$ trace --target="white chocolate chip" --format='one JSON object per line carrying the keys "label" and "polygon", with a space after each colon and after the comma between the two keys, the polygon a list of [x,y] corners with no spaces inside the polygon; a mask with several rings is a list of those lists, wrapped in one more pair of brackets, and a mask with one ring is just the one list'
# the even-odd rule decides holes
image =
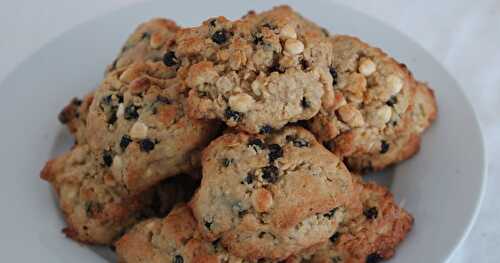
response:
{"label": "white chocolate chip", "polygon": [[113,176],[117,182],[122,180],[121,175],[121,171],[123,166],[123,162],[121,157],[119,156],[115,156],[113,159],[112,167],[111,169]]}
{"label": "white chocolate chip", "polygon": [[364,120],[362,115],[360,111],[358,110],[353,106],[349,104],[343,106],[338,109],[338,112],[342,121],[346,123],[351,127],[359,127],[363,125],[364,124]]}
{"label": "white chocolate chip", "polygon": [[229,106],[234,110],[240,112],[247,112],[252,106],[255,102],[255,101],[250,95],[243,93],[235,95],[234,95],[229,98]]}
{"label": "white chocolate chip", "polygon": [[130,130],[130,136],[135,139],[143,139],[147,137],[148,127],[143,123],[139,121],[136,121]]}
{"label": "white chocolate chip", "polygon": [[390,121],[392,113],[392,111],[391,107],[385,105],[372,112],[367,116],[368,120],[367,120],[370,124],[374,126],[381,127],[385,125],[386,123]]}
{"label": "white chocolate chip", "polygon": [[124,110],[125,108],[123,103],[120,103],[116,112],[117,119],[118,118],[119,118],[124,115]]}
{"label": "white chocolate chip", "polygon": [[403,82],[401,78],[396,75],[391,75],[387,77],[387,85],[391,95],[395,95],[395,94],[399,93],[403,86]]}
{"label": "white chocolate chip", "polygon": [[302,53],[304,50],[304,45],[301,41],[294,39],[287,39],[285,43],[285,50],[290,53],[290,54],[295,55]]}
{"label": "white chocolate chip", "polygon": [[365,76],[369,76],[376,71],[376,64],[370,59],[366,58],[362,58],[361,60],[358,68],[359,72]]}
{"label": "white chocolate chip", "polygon": [[280,31],[280,37],[285,38],[296,39],[297,37],[297,36],[296,32],[294,28],[291,24],[286,24]]}

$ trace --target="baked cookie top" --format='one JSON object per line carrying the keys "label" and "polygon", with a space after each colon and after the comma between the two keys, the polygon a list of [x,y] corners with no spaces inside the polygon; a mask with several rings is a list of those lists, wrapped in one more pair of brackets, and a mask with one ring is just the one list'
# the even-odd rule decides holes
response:
{"label": "baked cookie top", "polygon": [[280,131],[264,135],[251,135],[244,133],[228,133],[214,140],[202,153],[203,178],[199,189],[190,203],[202,234],[210,241],[220,239],[232,254],[249,260],[266,259],[283,259],[295,252],[328,239],[336,230],[338,223],[342,220],[343,208],[352,194],[352,177],[340,160],[316,141],[312,134],[300,127],[287,127]]}
{"label": "baked cookie top", "polygon": [[109,169],[105,168],[93,155],[87,145],[79,144],[70,151],[52,160],[48,161],[41,173],[41,178],[51,183],[57,195],[59,204],[68,226],[62,231],[69,237],[84,243],[109,245],[128,228],[141,219],[153,216],[164,216],[177,202],[187,200],[194,190],[195,183],[186,176],[172,178],[139,195],[124,197],[127,190],[116,183]]}
{"label": "baked cookie top", "polygon": [[321,245],[309,249],[299,256],[293,256],[286,261],[289,263],[308,262],[309,263],[375,263],[390,258],[394,255],[396,247],[401,243],[411,229],[413,222],[413,217],[406,211],[396,204],[392,195],[387,188],[368,182],[364,182],[358,177],[355,184],[355,190],[358,194],[347,210],[346,215],[346,219],[341,225],[336,233],[330,237],[330,240]]}
{"label": "baked cookie top", "polygon": [[142,262],[159,263],[167,262],[184,263],[206,262],[207,263],[240,263],[247,262],[228,253],[226,249],[217,241],[212,242],[204,240],[196,228],[197,223],[193,217],[189,208],[185,205],[179,204],[163,219],[158,218],[146,220],[138,224],[120,239],[116,243],[116,251],[119,258],[119,262],[128,263],[138,263]]}
{"label": "baked cookie top", "polygon": [[413,100],[412,109],[407,113],[411,118],[411,126],[406,130],[402,132],[396,137],[385,141],[384,154],[371,154],[369,153],[346,157],[344,160],[353,170],[369,170],[373,169],[378,170],[390,165],[407,159],[417,153],[420,148],[421,140],[421,134],[430,126],[437,116],[437,107],[433,92],[426,84],[418,82],[416,88],[415,95]]}
{"label": "baked cookie top", "polygon": [[154,18],[139,25],[127,39],[117,57],[110,66],[109,65],[106,71],[108,72],[124,67],[136,62],[153,61],[161,61],[167,49],[171,46],[173,41],[174,41],[176,32],[180,29],[173,20],[162,18]]}
{"label": "baked cookie top", "polygon": [[252,133],[266,132],[272,129],[279,129],[288,123],[311,118],[319,111],[324,97],[333,96],[332,79],[327,67],[331,59],[330,46],[323,30],[300,16],[288,7],[283,6],[258,14],[251,12],[239,20],[231,21],[222,16],[207,20],[199,27],[180,29],[176,35],[176,43],[168,54],[170,59],[164,60],[167,65],[177,68],[185,81],[186,87],[190,89],[188,101],[189,115],[197,119],[221,119],[229,126]]}
{"label": "baked cookie top", "polygon": [[161,62],[148,61],[129,65],[110,72],[97,90],[87,118],[89,145],[102,164],[110,169],[116,182],[123,185],[130,193],[136,193],[148,188],[163,179],[181,173],[190,171],[199,166],[199,158],[197,154],[216,134],[218,130],[217,122],[205,120],[192,120],[186,116],[186,96],[173,69],[167,67]]}
{"label": "baked cookie top", "polygon": [[[335,96],[329,107],[323,107],[318,114],[308,122],[311,130],[318,138],[323,143],[335,153],[345,159],[348,166],[355,171],[361,171],[371,169],[379,170],[396,161],[388,158],[383,165],[370,164],[371,158],[384,158],[394,140],[412,131],[418,125],[412,117],[416,90],[416,82],[404,64],[399,63],[379,49],[371,46],[354,37],[342,35],[338,35],[331,38],[333,58],[330,67],[330,72],[333,77]],[[354,166],[351,161],[358,164]]]}

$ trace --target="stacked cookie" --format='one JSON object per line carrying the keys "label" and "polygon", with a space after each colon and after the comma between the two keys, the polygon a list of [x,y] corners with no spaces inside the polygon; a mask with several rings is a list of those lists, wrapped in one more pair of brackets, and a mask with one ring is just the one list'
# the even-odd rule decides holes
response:
{"label": "stacked cookie", "polygon": [[432,91],[423,83],[416,81],[407,68],[384,53],[354,37],[330,34],[284,5],[262,13],[250,12],[239,20],[231,21],[223,17],[208,19],[199,27],[181,28],[167,19],[154,19],[139,26],[129,38],[116,59],[108,68],[100,86],[82,100],[73,99],[58,116],[75,137],[75,145],[70,151],[48,162],[42,172],[42,178],[50,182],[55,190],[68,227],[63,230],[71,238],[88,244],[115,245],[120,262],[377,262],[391,257],[412,227],[413,217],[398,206],[387,189],[362,179],[358,174],[387,167],[410,157],[418,151],[421,134],[436,117],[436,106]]}

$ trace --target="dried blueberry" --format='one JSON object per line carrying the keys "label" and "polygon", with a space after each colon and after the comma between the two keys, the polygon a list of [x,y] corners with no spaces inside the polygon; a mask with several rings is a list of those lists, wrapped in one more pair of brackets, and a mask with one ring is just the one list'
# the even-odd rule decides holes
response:
{"label": "dried blueberry", "polygon": [[398,101],[396,96],[392,96],[386,103],[386,105],[391,106],[395,105]]}
{"label": "dried blueberry", "polygon": [[138,107],[132,104],[128,106],[127,106],[124,111],[124,117],[126,120],[130,120],[137,119],[139,117],[139,113],[137,112],[138,108]]}
{"label": "dried blueberry", "polygon": [[335,214],[335,212],[336,212],[338,208],[334,208],[327,213],[323,214],[323,216],[329,219],[332,219]]}
{"label": "dried blueberry", "polygon": [[121,103],[123,103],[124,99],[123,95],[116,95],[117,99],[118,97],[118,102]]}
{"label": "dried blueberry", "polygon": [[209,231],[213,222],[212,221],[208,221],[204,219],[203,222],[204,220],[204,225]]}
{"label": "dried blueberry", "polygon": [[371,219],[369,220],[376,219],[378,216],[378,211],[376,207],[370,207],[372,208],[365,209],[363,212],[363,213],[367,219]]}
{"label": "dried blueberry", "polygon": [[155,145],[155,143],[149,139],[147,137],[146,139],[142,139],[139,143],[140,147],[140,150],[147,153],[154,149]]}
{"label": "dried blueberry", "polygon": [[339,232],[335,232],[329,239],[332,243],[336,243],[338,240],[340,236],[340,233]]}
{"label": "dried blueberry", "polygon": [[131,137],[127,135],[123,135],[120,141],[120,148],[123,150],[125,150],[132,141]]}
{"label": "dried blueberry", "polygon": [[150,37],[150,33],[148,32],[144,32],[141,37],[141,39],[145,39]]}
{"label": "dried blueberry", "polygon": [[182,256],[180,255],[176,255],[173,259],[172,263],[183,263],[184,261]]}
{"label": "dried blueberry", "polygon": [[368,255],[366,259],[366,263],[377,263],[382,261],[383,260],[382,256],[381,256],[377,253],[373,253],[369,255]]}
{"label": "dried blueberry", "polygon": [[271,132],[273,131],[271,130],[273,130],[271,126],[267,125],[264,126],[260,128],[260,133],[263,134],[267,134]]}
{"label": "dried blueberry", "polygon": [[387,152],[388,152],[388,151],[390,147],[390,145],[384,140],[381,141],[381,146],[380,153],[383,154]]}
{"label": "dried blueberry", "polygon": [[253,37],[253,44],[256,45],[262,44],[264,43],[263,38],[263,37],[259,32],[258,34],[254,34]]}
{"label": "dried blueberry", "polygon": [[275,183],[278,179],[279,170],[278,169],[276,166],[271,165],[263,168],[262,169],[262,179],[268,182],[269,183]]}
{"label": "dried blueberry", "polygon": [[111,167],[113,162],[113,158],[112,153],[111,151],[104,150],[106,151],[103,151],[103,161],[106,166]]}
{"label": "dried blueberry", "polygon": [[244,179],[242,183],[248,184],[252,184],[254,180],[254,175],[250,174],[248,174]]}
{"label": "dried blueberry", "polygon": [[304,108],[309,108],[311,106],[309,101],[304,97],[303,97],[301,101],[301,106]]}
{"label": "dried blueberry", "polygon": [[224,29],[222,30],[217,31],[211,36],[212,41],[220,45],[221,44],[225,43],[227,41],[226,32]]}
{"label": "dried blueberry", "polygon": [[158,95],[156,99],[158,102],[166,104],[170,104],[171,103],[169,99],[166,97],[159,95]]}
{"label": "dried blueberry", "polygon": [[101,99],[101,103],[105,105],[111,105],[112,101],[112,95],[108,95],[106,96]]}
{"label": "dried blueberry", "polygon": [[301,62],[300,63],[303,70],[304,70],[308,69],[310,65],[308,61],[304,59],[303,59],[299,61]]}
{"label": "dried blueberry", "polygon": [[82,104],[82,100],[77,98],[73,98],[71,102],[71,104],[75,105],[76,106],[80,106]]}
{"label": "dried blueberry", "polygon": [[224,167],[228,167],[234,160],[229,158],[225,158],[222,160],[222,164]]}
{"label": "dried blueberry", "polygon": [[342,262],[342,258],[339,256],[333,256],[331,259],[332,263],[340,263]]}
{"label": "dried blueberry", "polygon": [[255,150],[260,149],[262,149],[264,146],[263,142],[261,142],[263,141],[257,138],[253,138],[249,140],[248,145],[249,146],[253,147]]}
{"label": "dried blueberry", "polygon": [[276,144],[272,144],[268,146],[269,152],[268,157],[270,162],[272,162],[277,159],[283,156],[283,151],[280,145]]}
{"label": "dried blueberry", "polygon": [[173,51],[169,51],[165,53],[163,57],[163,63],[167,66],[174,66],[178,64],[178,61],[176,57],[174,52]]}
{"label": "dried blueberry", "polygon": [[107,123],[112,125],[113,124],[117,121],[117,116],[116,114],[117,110],[117,106],[111,106],[110,113],[110,114],[107,120]]}
{"label": "dried blueberry", "polygon": [[225,116],[228,120],[232,120],[236,122],[240,121],[241,115],[239,112],[231,110],[230,108],[226,108],[225,112]]}
{"label": "dried blueberry", "polygon": [[333,67],[331,67],[330,70],[329,70],[333,80],[332,83],[332,85],[336,85],[337,84],[337,80],[338,76],[336,69]]}

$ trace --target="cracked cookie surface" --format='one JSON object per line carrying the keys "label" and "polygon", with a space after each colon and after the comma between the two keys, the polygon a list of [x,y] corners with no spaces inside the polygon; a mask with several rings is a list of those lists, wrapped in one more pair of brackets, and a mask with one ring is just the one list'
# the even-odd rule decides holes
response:
{"label": "cracked cookie surface", "polygon": [[47,162],[41,173],[42,178],[50,183],[56,193],[59,205],[68,226],[63,231],[67,236],[81,242],[93,244],[109,245],[127,229],[140,220],[148,217],[165,215],[175,203],[187,200],[191,195],[196,184],[185,175],[169,179],[138,195],[124,197],[126,190],[115,182],[109,170],[104,167],[93,155],[87,145],[80,144],[64,154]]}
{"label": "cracked cookie surface", "polygon": [[120,263],[138,263],[142,262],[157,263],[171,262],[194,263],[198,262],[215,263],[244,263],[249,262],[229,254],[219,242],[212,242],[204,240],[196,228],[197,224],[189,208],[185,205],[180,204],[176,207],[163,219],[158,218],[146,220],[140,223],[116,242],[116,249]]}
{"label": "cracked cookie surface", "polygon": [[162,61],[166,51],[172,44],[175,39],[175,33],[180,29],[173,20],[161,18],[154,18],[141,24],[132,32],[123,45],[120,52],[116,58],[106,71],[109,72],[129,65],[136,62],[155,61]]}
{"label": "cracked cookie surface", "polygon": [[396,247],[401,243],[411,229],[413,224],[413,217],[406,211],[397,205],[391,193],[385,187],[379,186],[371,182],[364,182],[358,177],[355,184],[355,190],[357,193],[357,197],[348,208],[346,214],[346,219],[341,225],[336,233],[330,237],[329,241],[315,247],[310,248],[302,254],[298,256],[293,256],[287,260],[287,263],[329,263],[333,262],[338,263],[375,263],[390,258],[394,255]]}
{"label": "cracked cookie surface", "polygon": [[123,185],[131,194],[140,192],[165,178],[181,173],[189,172],[199,167],[199,159],[198,154],[218,132],[218,125],[216,121],[200,120],[192,120],[186,116],[186,97],[175,75],[175,71],[167,67],[161,62],[149,62],[135,63],[109,73],[99,88],[95,91],[93,103],[90,108],[87,120],[88,130],[88,141],[91,149],[105,167],[109,167],[116,182]]}
{"label": "cracked cookie surface", "polygon": [[286,127],[281,131],[263,135],[251,135],[244,133],[228,133],[213,141],[204,151],[202,156],[203,176],[200,187],[190,204],[202,234],[209,240],[219,240],[234,255],[250,260],[265,259],[280,260],[297,251],[326,240],[334,233],[343,216],[344,207],[352,193],[352,177],[340,160],[316,141],[312,134],[300,127]]}
{"label": "cracked cookie surface", "polygon": [[279,129],[288,123],[311,118],[318,112],[324,99],[333,96],[331,77],[326,67],[331,59],[330,49],[325,32],[293,11],[290,7],[282,6],[258,14],[251,12],[239,20],[231,21],[223,17],[211,18],[198,27],[181,29],[176,36],[176,44],[172,49],[172,55],[175,59],[171,67],[179,67],[189,91],[189,115],[194,118],[203,119],[221,119],[229,126],[252,133],[257,133],[272,129]]}
{"label": "cracked cookie surface", "polygon": [[[335,95],[327,107],[323,107],[318,114],[308,122],[310,130],[317,135],[319,140],[335,153],[343,158],[349,168],[358,172],[366,172],[372,170],[380,170],[387,166],[407,158],[418,150],[420,134],[424,129],[416,129],[420,124],[414,117],[414,111],[421,105],[416,105],[418,86],[415,80],[404,64],[399,63],[377,48],[372,47],[356,38],[343,35],[338,35],[331,38],[333,59],[330,68]],[[426,96],[425,102],[429,112],[434,112],[423,117],[427,126],[435,116],[435,102],[433,96]],[[403,147],[404,142],[408,142],[409,147]],[[433,93],[429,88],[426,94]]]}

